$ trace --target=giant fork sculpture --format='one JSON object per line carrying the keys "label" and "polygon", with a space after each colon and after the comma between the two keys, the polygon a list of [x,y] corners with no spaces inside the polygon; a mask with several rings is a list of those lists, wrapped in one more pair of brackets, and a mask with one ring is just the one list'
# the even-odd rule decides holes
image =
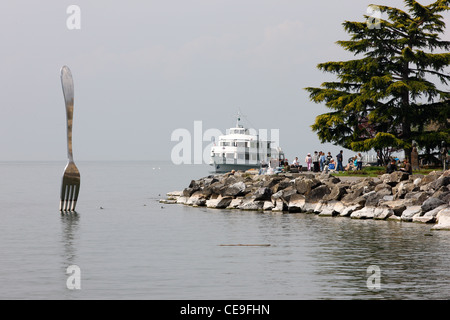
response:
{"label": "giant fork sculpture", "polygon": [[80,173],[73,160],[72,145],[72,129],[73,119],[74,97],[74,89],[72,75],[69,68],[66,66],[61,67],[61,80],[63,93],[65,101],[67,125],[67,136],[68,162],[63,173],[60,201],[60,212],[74,212],[78,197],[80,186]]}

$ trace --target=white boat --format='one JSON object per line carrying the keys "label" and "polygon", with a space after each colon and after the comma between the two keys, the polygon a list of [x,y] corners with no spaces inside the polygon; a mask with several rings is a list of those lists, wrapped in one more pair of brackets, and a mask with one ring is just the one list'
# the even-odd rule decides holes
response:
{"label": "white boat", "polygon": [[259,135],[254,130],[243,127],[240,123],[240,117],[238,114],[236,126],[229,129],[227,134],[219,136],[216,144],[211,149],[211,158],[210,165],[214,167],[215,172],[219,173],[228,172],[234,170],[240,170],[259,169],[262,163],[277,163],[284,159],[284,155],[280,147],[276,145],[276,142],[268,139],[260,139]]}

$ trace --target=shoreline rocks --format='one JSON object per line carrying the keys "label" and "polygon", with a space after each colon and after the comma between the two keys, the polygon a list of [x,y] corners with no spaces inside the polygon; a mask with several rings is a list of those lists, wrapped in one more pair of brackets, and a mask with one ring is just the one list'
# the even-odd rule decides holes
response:
{"label": "shoreline rocks", "polygon": [[184,190],[168,193],[167,198],[159,202],[170,204],[181,204],[193,206],[223,209],[234,209],[258,211],[270,211],[280,213],[297,213],[301,212],[333,217],[349,217],[353,219],[366,219],[389,220],[434,224],[431,230],[450,230],[450,170],[444,171],[434,171],[427,175],[409,175],[403,172],[397,171],[393,173],[380,175],[376,178],[338,177],[323,173],[283,173],[275,175],[258,175],[252,172],[239,172],[212,175],[192,181]]}

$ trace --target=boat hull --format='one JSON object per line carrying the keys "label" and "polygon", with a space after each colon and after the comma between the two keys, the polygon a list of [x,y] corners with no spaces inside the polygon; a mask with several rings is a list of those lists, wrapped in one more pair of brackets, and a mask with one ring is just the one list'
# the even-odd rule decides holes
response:
{"label": "boat hull", "polygon": [[213,165],[215,173],[224,173],[229,172],[233,170],[237,171],[240,170],[245,171],[251,169],[255,169],[259,170],[259,165],[255,164],[254,165],[248,164],[211,164],[212,167]]}

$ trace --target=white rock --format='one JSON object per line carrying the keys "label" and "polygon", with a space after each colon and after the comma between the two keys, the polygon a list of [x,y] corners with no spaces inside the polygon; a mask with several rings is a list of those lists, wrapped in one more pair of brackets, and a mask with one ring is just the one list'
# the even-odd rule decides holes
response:
{"label": "white rock", "polygon": [[420,214],[422,211],[421,206],[417,205],[418,206],[411,206],[406,208],[403,212],[401,216],[401,220],[411,222],[413,218],[416,214]]}
{"label": "white rock", "polygon": [[232,209],[238,208],[241,204],[242,203],[242,199],[240,198],[235,198],[237,199],[233,199],[230,204],[229,204],[227,208]]}
{"label": "white rock", "polygon": [[209,208],[216,208],[220,209],[225,208],[229,206],[232,200],[232,198],[228,197],[219,197],[215,199],[210,199],[206,201],[206,206]]}
{"label": "white rock", "polygon": [[423,215],[425,216],[418,216],[417,214],[413,217],[412,222],[425,223],[431,223],[435,222],[436,218],[432,216],[428,215],[429,216]]}
{"label": "white rock", "polygon": [[390,208],[386,207],[377,207],[375,209],[373,218],[379,220],[383,220],[388,218],[393,215],[394,215],[394,211]]}
{"label": "white rock", "polygon": [[186,204],[187,200],[189,199],[188,197],[180,196],[179,198],[178,196],[177,203],[178,204]]}
{"label": "white rock", "polygon": [[285,203],[281,199],[276,201],[273,208],[272,209],[273,212],[280,212],[287,211],[287,207]]}
{"label": "white rock", "polygon": [[344,217],[350,216],[354,211],[360,210],[363,206],[358,204],[354,204],[356,205],[347,206],[340,212],[339,216]]}
{"label": "white rock", "polygon": [[288,211],[291,212],[303,212],[304,210],[305,202],[306,204],[305,196],[300,194],[295,194],[290,197],[290,198],[288,206]]}
{"label": "white rock", "polygon": [[364,207],[364,208],[357,210],[351,213],[350,218],[357,219],[372,219],[374,216],[375,211],[376,207]]}
{"label": "white rock", "polygon": [[269,211],[273,209],[274,208],[274,204],[270,201],[265,201],[264,203],[263,210],[265,211]]}
{"label": "white rock", "polygon": [[442,209],[436,216],[437,222],[438,223],[431,228],[433,230],[450,230],[450,207],[449,207]]}
{"label": "white rock", "polygon": [[446,204],[444,204],[436,208],[425,213],[424,216],[431,216],[435,218],[436,218],[437,214],[442,210],[448,207]]}

